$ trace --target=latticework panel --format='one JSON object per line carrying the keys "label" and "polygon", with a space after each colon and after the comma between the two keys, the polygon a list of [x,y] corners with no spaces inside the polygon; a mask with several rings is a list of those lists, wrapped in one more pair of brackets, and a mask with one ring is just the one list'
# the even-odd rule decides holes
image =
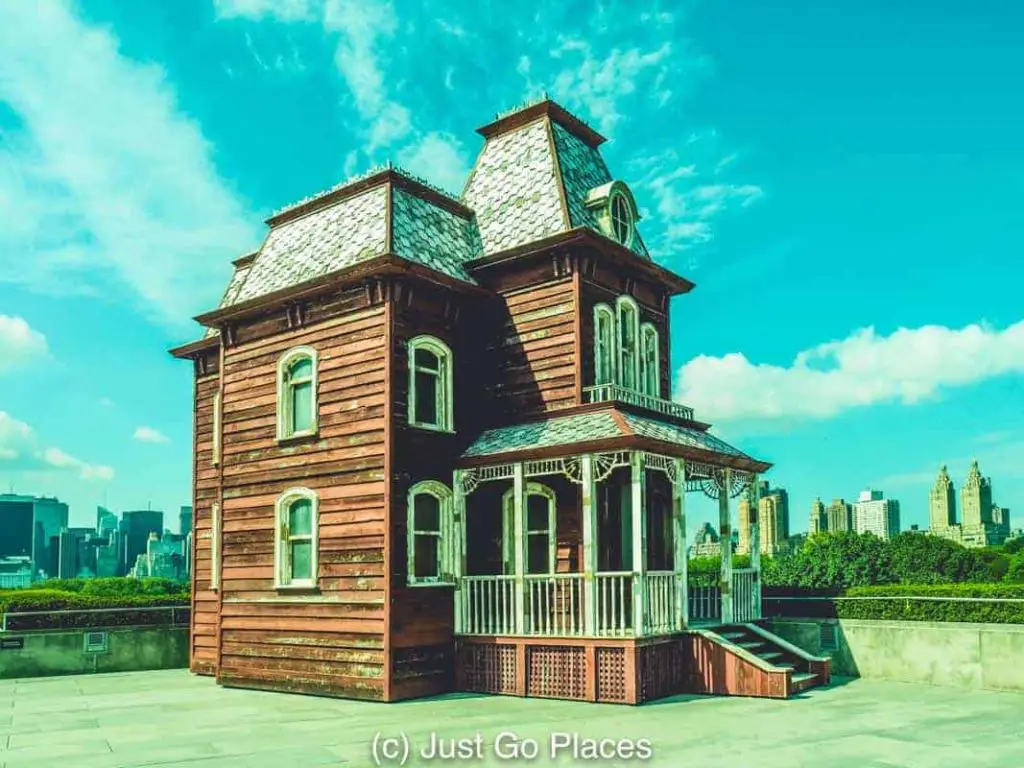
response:
{"label": "latticework panel", "polygon": [[628,702],[628,690],[626,670],[626,648],[596,648],[597,679],[597,700],[611,702]]}
{"label": "latticework panel", "polygon": [[684,683],[685,663],[682,641],[672,641],[639,648],[638,663],[640,667],[640,701],[648,701],[682,693]]}
{"label": "latticework panel", "polygon": [[476,692],[500,694],[515,694],[516,674],[516,649],[514,645],[498,644],[479,644],[467,643],[461,647],[458,661],[462,682],[463,690]]}
{"label": "latticework panel", "polygon": [[532,696],[565,699],[585,699],[587,670],[585,649],[581,647],[551,646],[541,646],[528,648],[527,679],[527,695]]}

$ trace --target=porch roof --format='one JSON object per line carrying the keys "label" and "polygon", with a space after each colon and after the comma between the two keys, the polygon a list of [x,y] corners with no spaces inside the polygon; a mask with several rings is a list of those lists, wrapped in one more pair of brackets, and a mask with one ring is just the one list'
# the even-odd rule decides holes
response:
{"label": "porch roof", "polygon": [[771,465],[753,458],[708,432],[657,418],[653,415],[644,415],[612,407],[597,411],[578,413],[488,430],[479,435],[460,457],[460,466],[480,466],[502,460],[551,457],[595,451],[622,450],[636,448],[756,472],[766,471]]}

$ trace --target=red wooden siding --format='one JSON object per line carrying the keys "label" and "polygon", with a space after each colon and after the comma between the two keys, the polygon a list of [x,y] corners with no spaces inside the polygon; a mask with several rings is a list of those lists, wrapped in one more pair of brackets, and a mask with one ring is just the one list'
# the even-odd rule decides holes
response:
{"label": "red wooden siding", "polygon": [[575,309],[576,305],[571,278],[567,278],[505,294],[501,298],[503,303],[496,343],[492,342],[500,377],[494,388],[497,408],[505,422],[520,421],[533,415],[576,405]]}
{"label": "red wooden siding", "polygon": [[219,356],[216,350],[204,354],[207,373],[199,373],[198,362],[194,390],[194,443],[193,465],[194,488],[193,492],[192,617],[190,668],[194,673],[211,675],[215,673],[217,658],[217,635],[219,619],[219,601],[217,593],[210,590],[211,574],[211,510],[218,497],[218,470],[212,463],[212,452],[214,397],[218,387],[218,374],[216,364]]}
{"label": "red wooden siding", "polygon": [[[386,665],[384,649],[385,603],[384,563],[385,517],[385,309],[367,306],[364,292],[352,291],[335,299],[345,313],[331,317],[313,307],[301,329],[281,330],[282,318],[272,318],[238,330],[238,344],[226,350],[224,368],[222,633],[219,681],[231,685],[377,699],[383,698]],[[319,593],[302,595],[274,590],[274,503],[285,490],[297,486],[309,487],[319,495]],[[318,351],[319,435],[279,445],[276,439],[277,360],[288,348],[309,345]]]}

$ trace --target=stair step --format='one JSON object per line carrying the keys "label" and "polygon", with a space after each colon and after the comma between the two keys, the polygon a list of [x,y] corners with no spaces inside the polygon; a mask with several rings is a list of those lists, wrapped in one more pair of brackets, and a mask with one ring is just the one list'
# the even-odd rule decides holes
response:
{"label": "stair step", "polygon": [[739,642],[738,645],[744,649],[751,650],[761,647],[765,645],[765,643],[760,641],[750,641],[748,642]]}
{"label": "stair step", "polygon": [[727,639],[734,641],[742,639],[746,637],[746,633],[742,632],[732,631],[725,632],[721,632],[721,636]]}
{"label": "stair step", "polygon": [[794,684],[803,682],[817,678],[817,674],[813,673],[797,673],[792,675],[791,679]]}
{"label": "stair step", "polygon": [[[784,655],[780,652],[774,651],[770,651],[766,652],[763,652],[755,654],[763,660],[770,661],[777,658],[780,658]],[[781,666],[793,666],[791,665],[778,665]]]}

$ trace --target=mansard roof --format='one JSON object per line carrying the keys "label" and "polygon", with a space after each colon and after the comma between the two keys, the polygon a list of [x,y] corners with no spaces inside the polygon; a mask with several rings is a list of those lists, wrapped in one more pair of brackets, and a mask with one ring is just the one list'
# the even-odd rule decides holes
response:
{"label": "mansard roof", "polygon": [[462,265],[480,252],[479,236],[471,213],[460,202],[402,170],[388,167],[334,188],[275,213],[267,221],[271,228],[261,248],[246,261],[239,263],[219,308],[223,309],[312,280],[380,256],[391,255],[424,266],[451,278],[471,284],[475,282]]}
{"label": "mansard roof", "polygon": [[[614,181],[597,147],[605,140],[552,101],[544,100],[496,121],[479,130],[487,138],[464,189],[462,199],[476,214],[485,256],[500,252],[579,227],[587,227],[602,234],[595,207],[586,205],[592,191]],[[637,232],[630,247],[639,256],[649,259],[649,253]]]}
{"label": "mansard roof", "polygon": [[613,179],[599,151],[604,137],[546,97],[505,114],[477,131],[486,139],[459,200],[407,172],[390,166],[371,171],[276,212],[265,221],[271,228],[259,250],[235,262],[236,269],[217,310],[200,316],[200,321],[210,321],[217,313],[240,305],[249,306],[263,298],[383,257],[396,258],[425,268],[455,283],[477,286],[467,265],[574,232],[586,231],[651,264],[650,256],[636,227],[627,248],[607,237],[609,195],[623,192],[637,219],[635,202],[623,183]]}
{"label": "mansard roof", "polygon": [[664,419],[607,406],[601,410],[574,413],[521,424],[487,430],[480,434],[462,455],[460,465],[473,466],[518,458],[567,455],[586,450],[615,450],[644,445],[673,454],[756,472],[766,471],[771,465],[755,459],[705,430]]}

